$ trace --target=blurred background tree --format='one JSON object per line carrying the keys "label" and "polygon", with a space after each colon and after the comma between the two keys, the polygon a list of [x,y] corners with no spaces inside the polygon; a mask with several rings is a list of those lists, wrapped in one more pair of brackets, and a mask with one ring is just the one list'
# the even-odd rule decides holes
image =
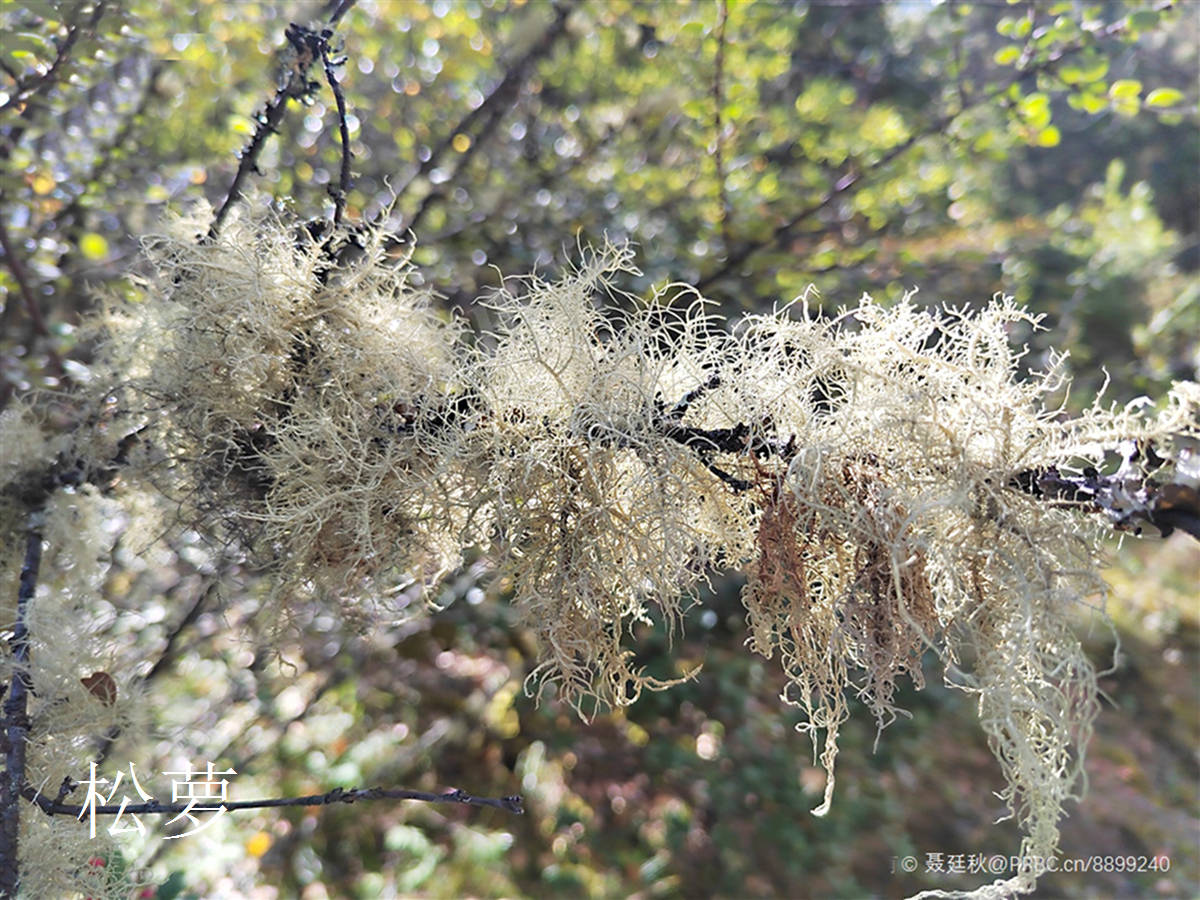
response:
{"label": "blurred background tree", "polygon": [[[694,282],[731,314],[788,300],[814,284],[830,310],[866,291],[886,302],[919,285],[922,302],[978,303],[1002,291],[1046,314],[1049,330],[1029,336],[1034,367],[1050,347],[1070,350],[1078,405],[1107,380],[1110,399],[1160,398],[1172,379],[1198,377],[1200,318],[1200,133],[1197,129],[1198,17],[1185,4],[1101,2],[691,2],[361,2],[341,23],[355,178],[347,212],[417,234],[416,262],[446,304],[486,329],[487,311],[473,302],[507,275],[558,266],[578,241],[629,240],[637,244],[641,291],[677,279]],[[1015,853],[1016,831],[994,826],[1001,780],[966,697],[938,686],[903,697],[914,718],[897,723],[878,743],[869,717],[844,727],[840,796],[826,819],[808,817],[824,786],[770,663],[746,656],[737,581],[718,581],[671,653],[639,661],[666,677],[703,660],[703,677],[585,726],[551,702],[536,708],[520,691],[534,650],[505,607],[486,599],[487,565],[482,559],[440,588],[441,612],[356,634],[323,609],[299,611],[312,625],[281,661],[255,649],[253,580],[185,534],[150,561],[127,539],[96,613],[139,665],[153,741],[118,740],[107,759],[161,773],[172,759],[210,759],[235,767],[234,797],[306,793],[354,783],[526,794],[530,814],[519,821],[495,811],[380,805],[229,817],[199,840],[131,846],[128,863],[152,868],[160,896],[831,896],[898,895],[925,887],[973,887],[987,876],[924,873],[925,853]],[[3,397],[88,379],[89,348],[74,330],[101,284],[125,291],[142,235],[169,206],[223,197],[256,112],[275,86],[275,57],[286,23],[320,17],[323,4],[21,1],[0,11],[0,234],[0,373]],[[1112,613],[1124,648],[1090,754],[1091,793],[1064,828],[1064,854],[1169,855],[1171,872],[1049,876],[1046,895],[1190,896],[1200,875],[1196,843],[1197,551],[1180,537],[1114,552]],[[260,162],[260,185],[307,216],[327,209],[341,158],[329,92],[290,113]],[[1107,630],[1097,626],[1091,645],[1099,662],[1114,650]],[[894,859],[914,854],[918,872],[892,872]]]}

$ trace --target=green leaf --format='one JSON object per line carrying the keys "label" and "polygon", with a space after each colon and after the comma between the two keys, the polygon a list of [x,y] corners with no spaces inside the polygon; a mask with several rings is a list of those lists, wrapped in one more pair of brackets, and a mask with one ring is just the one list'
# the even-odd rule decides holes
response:
{"label": "green leaf", "polygon": [[1095,114],[1104,110],[1108,107],[1109,103],[1107,95],[1090,92],[1085,92],[1078,95],[1080,107],[1089,114]]}
{"label": "green leaf", "polygon": [[1036,92],[1028,95],[1022,99],[1018,107],[1021,117],[1032,127],[1039,130],[1044,128],[1049,124],[1051,117],[1049,98],[1045,93]]}
{"label": "green leaf", "polygon": [[80,252],[85,259],[94,261],[102,259],[108,255],[109,249],[108,242],[102,235],[95,233],[86,233],[80,238],[79,247]]}
{"label": "green leaf", "polygon": [[1011,45],[1002,48],[996,51],[993,56],[994,61],[1000,65],[1012,65],[1020,58],[1020,48]]}
{"label": "green leaf", "polygon": [[1058,126],[1050,125],[1039,132],[1035,135],[1034,142],[1037,146],[1046,147],[1053,147],[1058,145],[1061,141],[1061,134]]}
{"label": "green leaf", "polygon": [[1087,55],[1082,55],[1072,63],[1064,67],[1061,73],[1064,81],[1068,80],[1066,72],[1071,71],[1079,84],[1093,83],[1102,79],[1109,73],[1109,61],[1107,57],[1093,52]]}
{"label": "green leaf", "polygon": [[155,896],[155,900],[175,900],[181,896],[187,886],[185,877],[183,872],[177,870],[172,872],[164,883],[159,886]]}
{"label": "green leaf", "polygon": [[1135,79],[1120,79],[1112,84],[1109,89],[1109,96],[1116,100],[1135,100],[1140,95],[1142,88],[1142,83]]}
{"label": "green leaf", "polygon": [[1141,105],[1137,97],[1124,97],[1113,99],[1112,108],[1118,115],[1125,117],[1132,117],[1136,115],[1140,109]]}
{"label": "green leaf", "polygon": [[29,32],[0,31],[0,49],[15,56],[19,54],[38,55],[46,55],[49,51],[49,46],[45,38],[38,34]]}
{"label": "green leaf", "polygon": [[1147,106],[1156,107],[1162,107],[1175,105],[1184,99],[1184,94],[1179,90],[1172,88],[1159,88],[1150,92],[1145,101]]}
{"label": "green leaf", "polygon": [[1067,84],[1092,84],[1102,79],[1107,75],[1109,67],[1109,60],[1105,57],[1092,52],[1087,55],[1083,55],[1064,65],[1058,72],[1059,77]]}

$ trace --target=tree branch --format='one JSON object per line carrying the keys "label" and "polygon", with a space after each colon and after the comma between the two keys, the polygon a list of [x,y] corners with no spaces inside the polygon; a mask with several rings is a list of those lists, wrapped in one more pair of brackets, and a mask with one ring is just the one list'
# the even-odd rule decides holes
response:
{"label": "tree branch", "polygon": [[1132,477],[1123,471],[1104,476],[1093,469],[1086,469],[1079,475],[1063,473],[1055,467],[1044,469],[1029,469],[1015,474],[1010,480],[1008,487],[1053,504],[1106,515],[1116,528],[1142,534],[1142,523],[1155,527],[1163,538],[1170,536],[1177,528],[1200,541],[1200,493],[1194,485],[1172,480],[1157,482],[1150,477]]}
{"label": "tree branch", "polygon": [[[340,803],[349,804],[365,800],[389,799],[410,800],[433,803],[446,803],[497,808],[519,815],[524,814],[523,799],[519,794],[497,798],[477,797],[458,789],[439,794],[406,789],[377,787],[344,789],[339,787],[326,793],[296,797],[224,802],[218,805],[227,811],[304,806],[319,806]],[[75,805],[52,800],[29,787],[21,793],[23,797],[33,803],[47,815],[68,815],[78,818],[88,814],[107,815],[179,814],[196,811],[211,811],[216,808],[202,809],[187,803],[161,803],[154,800],[140,804],[116,805]]]}
{"label": "tree branch", "polygon": [[328,25],[332,28],[336,26],[344,16],[355,4],[357,0],[333,0],[331,13],[327,21]]}
{"label": "tree branch", "polygon": [[285,80],[263,110],[255,115],[257,126],[249,142],[239,156],[239,166],[229,190],[208,231],[207,240],[213,240],[219,233],[232,207],[243,196],[243,184],[251,173],[259,173],[257,162],[270,135],[277,133],[290,100],[310,98],[319,85],[308,77],[312,66],[321,59],[337,104],[342,141],[343,160],[339,194],[334,194],[335,206],[334,222],[340,223],[350,178],[349,168],[350,149],[344,97],[333,71],[334,64],[329,56],[329,41],[337,24],[355,4],[356,0],[337,0],[328,19],[328,26],[319,32],[295,23],[288,24],[285,36],[295,57],[290,62]]}
{"label": "tree branch", "polygon": [[[1057,468],[1023,470],[1012,475],[1006,487],[1056,505],[1069,506],[1088,513],[1104,513],[1118,530],[1130,530],[1140,535],[1142,523],[1153,525],[1166,538],[1177,528],[1200,540],[1200,489],[1181,476],[1156,477],[1168,462],[1147,442],[1124,441],[1112,449],[1121,452],[1125,459],[1119,471],[1107,476],[1089,468],[1079,476],[1061,473]],[[654,423],[658,434],[693,451],[707,469],[738,494],[755,485],[724,470],[713,463],[712,455],[745,456],[761,459],[776,458],[786,462],[794,458],[797,448],[795,435],[779,436],[768,420],[755,425],[742,421],[730,427],[709,429],[681,424],[685,412],[706,392],[719,386],[719,378],[712,376],[689,391],[668,411],[660,398],[655,400]],[[476,410],[472,401],[462,397],[456,403],[429,412],[424,422],[428,427],[441,428]],[[585,440],[612,446],[631,446],[630,442],[603,429],[585,431]],[[420,423],[414,416],[405,416],[400,424],[382,423],[383,430],[396,435],[413,433]],[[1139,458],[1147,463],[1149,471],[1134,466]]]}
{"label": "tree branch", "polygon": [[[79,192],[55,214],[44,219],[34,234],[40,238],[52,233],[64,231],[68,220],[73,220],[73,227],[78,228],[82,217],[84,199],[88,196],[89,186],[98,184],[109,172],[117,161],[119,152],[129,144],[136,128],[142,121],[154,96],[159,81],[166,69],[164,63],[156,62],[151,65],[137,104],[124,119],[112,138],[97,152],[96,161],[86,175],[78,179],[80,186]],[[56,263],[61,266],[65,252]]]}
{"label": "tree branch", "polygon": [[20,574],[16,618],[9,644],[13,662],[13,671],[3,709],[3,739],[6,769],[0,784],[0,897],[16,898],[20,880],[18,849],[20,810],[18,800],[25,786],[26,751],[30,724],[27,708],[28,696],[32,688],[29,672],[29,638],[27,624],[29,606],[35,594],[42,556],[42,511],[30,515],[25,556]]}
{"label": "tree branch", "polygon": [[251,139],[239,155],[239,165],[228,192],[207,233],[207,239],[211,241],[216,238],[234,204],[242,198],[243,184],[252,172],[259,173],[257,162],[270,135],[276,133],[284,117],[289,100],[310,97],[315,88],[315,83],[309,79],[308,74],[320,55],[319,36],[306,27],[291,23],[284,32],[296,56],[289,66],[286,79],[263,110],[255,115],[257,125]]}
{"label": "tree branch", "polygon": [[727,253],[730,243],[731,208],[725,183],[726,177],[724,158],[724,142],[722,108],[724,104],[723,87],[724,74],[725,34],[728,16],[728,0],[718,0],[717,11],[717,22],[715,34],[717,47],[712,91],[715,105],[714,122],[714,160],[716,173],[722,245]]}
{"label": "tree branch", "polygon": [[[186,613],[167,635],[165,644],[159,656],[145,676],[139,682],[143,688],[163,673],[175,662],[179,651],[179,646],[182,634],[197,621],[205,610],[209,600],[216,592],[220,577],[214,576],[198,594],[193,603]],[[115,726],[107,732],[101,740],[95,758],[97,765],[105,762],[122,731]]]}

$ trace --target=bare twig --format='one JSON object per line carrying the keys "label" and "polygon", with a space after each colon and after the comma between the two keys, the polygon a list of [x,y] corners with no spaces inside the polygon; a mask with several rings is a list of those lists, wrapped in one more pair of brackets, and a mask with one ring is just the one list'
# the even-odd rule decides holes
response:
{"label": "bare twig", "polygon": [[[338,787],[326,793],[296,797],[224,802],[219,805],[227,811],[304,806],[318,806],[381,799],[413,800],[432,803],[447,803],[496,808],[520,815],[524,813],[522,796],[516,795],[498,798],[478,797],[456,789],[441,794],[396,788],[360,788],[346,789]],[[21,794],[48,815],[69,815],[78,818],[88,814],[107,815],[179,814],[184,812],[211,811],[216,809],[201,810],[193,804],[183,803],[164,804],[154,800],[140,804],[114,805],[85,805],[65,804],[42,795],[30,788]]]}
{"label": "bare twig", "polygon": [[335,226],[340,225],[343,217],[348,191],[351,185],[351,174],[350,167],[352,155],[344,94],[338,81],[335,71],[336,62],[331,58],[328,41],[324,40],[321,49],[321,57],[325,74],[335,99],[338,115],[339,132],[341,143],[341,167],[339,184],[336,191],[332,191],[335,205],[333,220]]}
{"label": "bare twig", "polygon": [[327,21],[331,28],[336,26],[344,16],[355,4],[357,0],[335,0],[332,11]]}
{"label": "bare twig", "polygon": [[169,633],[163,649],[158,658],[144,678],[142,683],[147,683],[155,679],[175,661],[181,636],[192,625],[198,620],[207,606],[209,601],[217,592],[219,581],[218,576],[213,576],[207,586],[199,593],[191,607]]}
{"label": "bare twig", "polygon": [[257,162],[270,135],[276,133],[284,117],[289,100],[309,98],[319,85],[308,77],[312,66],[321,59],[337,103],[342,136],[343,156],[340,195],[335,195],[335,222],[340,222],[349,181],[349,160],[350,150],[344,98],[332,70],[334,65],[329,57],[329,42],[335,26],[354,5],[357,0],[338,0],[329,17],[327,27],[318,32],[292,22],[286,29],[285,36],[294,54],[283,83],[263,110],[255,115],[256,129],[246,147],[239,155],[239,165],[229,191],[208,232],[207,239],[212,240],[218,235],[231,208],[242,197],[244,183],[251,173],[258,173]]}
{"label": "bare twig", "polygon": [[26,751],[30,724],[27,709],[27,700],[32,687],[29,676],[29,657],[28,610],[36,589],[42,554],[41,510],[30,515],[25,556],[20,575],[15,625],[9,642],[13,663],[13,673],[3,708],[3,738],[6,769],[0,783],[0,897],[16,897],[20,879],[18,858],[19,812],[18,800],[25,786]]}
{"label": "bare twig", "polygon": [[286,28],[286,36],[295,54],[283,83],[263,110],[255,115],[256,127],[250,140],[239,156],[239,165],[228,192],[209,229],[206,239],[211,240],[216,238],[234,204],[242,198],[244,182],[252,172],[258,172],[257,162],[270,135],[276,133],[284,117],[289,101],[312,95],[315,84],[307,75],[320,55],[319,36],[308,28],[292,23]]}
{"label": "bare twig", "polygon": [[[965,64],[963,50],[963,29],[956,24],[953,27],[953,53],[956,88],[959,100],[960,109],[965,109],[969,104],[969,95],[965,79]],[[960,13],[958,0],[952,0],[948,6],[948,12],[951,19],[957,23]]]}
{"label": "bare twig", "polygon": [[851,171],[839,178],[829,190],[816,201],[802,209],[776,228],[766,239],[744,245],[736,251],[728,255],[722,265],[698,281],[694,287],[701,291],[733,272],[748,259],[767,247],[781,245],[795,230],[802,223],[831,205],[833,201],[861,182],[865,175],[879,170],[905,153],[921,140],[933,134],[939,133],[957,117],[958,113],[941,117],[922,131],[914,134],[905,141],[887,152],[865,172]]}
{"label": "bare twig", "polygon": [[[129,145],[154,96],[158,83],[166,69],[164,63],[156,62],[151,65],[136,107],[128,113],[111,139],[96,153],[96,162],[85,176],[75,179],[79,185],[78,193],[55,214],[45,219],[36,230],[36,236],[40,238],[55,232],[62,232],[68,220],[74,220],[74,227],[78,227],[83,211],[83,201],[88,196],[89,186],[98,184],[122,157],[119,151]],[[64,261],[60,256],[59,265]]]}
{"label": "bare twig", "polygon": [[[214,576],[198,595],[189,609],[168,634],[164,647],[149,671],[141,680],[141,686],[145,686],[165,672],[176,660],[181,637],[185,631],[197,621],[206,608],[209,600],[216,592],[219,582],[219,577]],[[114,727],[103,736],[95,756],[96,765],[102,764],[108,757],[121,733],[120,728]]]}

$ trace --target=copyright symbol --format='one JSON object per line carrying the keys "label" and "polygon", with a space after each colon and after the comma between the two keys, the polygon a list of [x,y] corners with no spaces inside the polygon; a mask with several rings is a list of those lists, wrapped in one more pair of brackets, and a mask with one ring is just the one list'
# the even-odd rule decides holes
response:
{"label": "copyright symbol", "polygon": [[899,864],[901,871],[908,873],[916,871],[918,864],[916,857],[909,855],[911,856],[905,856],[900,859]]}
{"label": "copyright symbol", "polygon": [[987,871],[991,874],[999,874],[1005,872],[1008,866],[1008,862],[1006,857],[1000,854],[996,854],[988,858],[987,863]]}

